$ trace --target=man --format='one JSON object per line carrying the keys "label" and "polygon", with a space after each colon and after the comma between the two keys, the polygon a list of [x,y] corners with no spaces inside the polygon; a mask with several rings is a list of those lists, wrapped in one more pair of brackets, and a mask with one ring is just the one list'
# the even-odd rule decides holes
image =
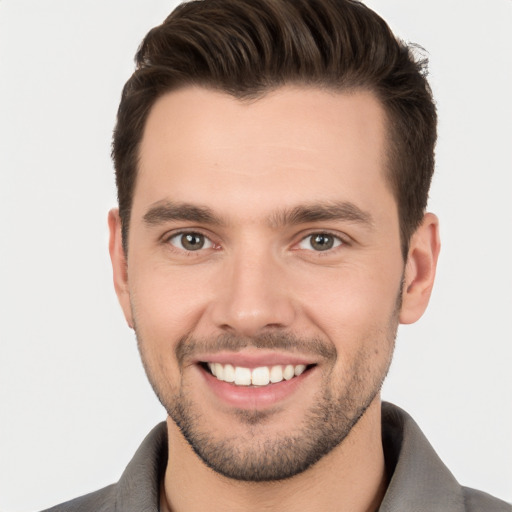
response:
{"label": "man", "polygon": [[138,67],[123,91],[113,145],[120,209],[109,213],[110,247],[116,291],[128,324],[135,330],[142,359],[151,384],[170,416],[145,441],[117,484],[51,510],[292,510],[510,510],[507,504],[478,491],[461,487],[442,464],[412,419],[397,407],[380,403],[380,388],[390,365],[398,323],[413,323],[424,313],[432,289],[439,250],[438,219],[425,211],[434,162],[437,116],[422,68],[377,15],[359,3],[337,0],[208,0],[184,4],[146,37],[137,55]]}

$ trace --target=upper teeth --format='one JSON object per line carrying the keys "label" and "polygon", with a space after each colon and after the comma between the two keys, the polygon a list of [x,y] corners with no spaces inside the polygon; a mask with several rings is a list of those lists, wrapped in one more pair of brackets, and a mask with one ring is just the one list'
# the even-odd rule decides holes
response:
{"label": "upper teeth", "polygon": [[212,373],[217,379],[237,385],[247,386],[251,385],[260,386],[264,386],[270,383],[277,383],[285,380],[289,380],[295,376],[301,375],[306,368],[306,365],[300,364],[295,366],[290,364],[285,366],[278,365],[270,367],[265,366],[252,369],[243,367],[235,366],[230,364],[212,363],[208,363],[208,367]]}

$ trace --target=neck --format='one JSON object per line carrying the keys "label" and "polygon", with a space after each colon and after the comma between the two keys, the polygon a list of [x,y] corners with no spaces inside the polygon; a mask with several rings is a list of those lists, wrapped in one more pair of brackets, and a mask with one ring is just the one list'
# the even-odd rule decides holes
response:
{"label": "neck", "polygon": [[242,482],[223,477],[206,466],[192,450],[172,420],[168,419],[169,445],[169,459],[163,484],[161,510],[171,512],[189,512],[195,510],[251,512],[270,510],[279,510],[283,512],[295,512],[298,508],[305,512],[321,510],[343,512],[372,512],[377,510],[384,496],[387,482],[381,436],[381,421],[380,398],[377,397],[344,441],[310,469],[292,478],[276,482]]}

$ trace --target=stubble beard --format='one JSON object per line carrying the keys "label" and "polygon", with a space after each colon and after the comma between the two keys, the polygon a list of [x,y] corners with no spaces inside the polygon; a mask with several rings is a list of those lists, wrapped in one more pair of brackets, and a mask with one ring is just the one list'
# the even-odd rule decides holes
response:
{"label": "stubble beard", "polygon": [[[225,434],[220,438],[208,430],[209,419],[192,399],[190,390],[182,377],[179,390],[171,390],[168,382],[157,377],[145,353],[143,340],[137,332],[138,345],[149,380],[160,401],[194,451],[206,465],[218,473],[232,479],[251,482],[268,482],[290,478],[306,470],[344,441],[379,393],[390,366],[398,323],[398,314],[395,310],[386,330],[372,333],[373,343],[363,342],[350,368],[345,368],[345,381],[333,390],[332,369],[337,356],[334,348],[316,340],[299,339],[289,334],[273,334],[250,340],[230,336],[202,342],[187,337],[180,340],[177,346],[187,350],[197,345],[215,347],[249,346],[288,349],[293,346],[316,346],[319,352],[331,359],[330,370],[324,372],[322,384],[312,405],[294,432],[282,432],[272,437],[265,435],[265,424],[272,421],[272,412],[239,410],[233,420],[245,425],[244,436]],[[386,351],[386,356],[378,367],[371,363],[376,351]],[[177,348],[178,362],[186,356]],[[351,374],[347,381],[347,371]]]}

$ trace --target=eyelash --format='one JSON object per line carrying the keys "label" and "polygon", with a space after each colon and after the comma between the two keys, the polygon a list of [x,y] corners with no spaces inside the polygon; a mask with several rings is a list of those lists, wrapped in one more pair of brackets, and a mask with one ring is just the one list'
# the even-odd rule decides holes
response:
{"label": "eyelash", "polygon": [[[163,238],[163,242],[172,249],[190,256],[196,253],[200,253],[207,249],[218,249],[222,247],[217,244],[206,234],[198,230],[189,230],[176,232],[169,234]],[[293,245],[294,250],[302,250],[320,255],[324,255],[331,254],[338,249],[349,244],[347,240],[339,235],[328,231],[315,231],[309,233],[301,238],[298,242]],[[299,246],[304,243],[309,239],[316,237],[328,237],[332,239],[333,246],[323,250],[313,250],[311,241],[309,242],[311,249]],[[182,238],[187,235],[192,235],[202,237],[207,247],[202,246],[195,250],[189,250],[183,247]],[[177,246],[170,241],[178,238],[180,247]]]}
{"label": "eyelash", "polygon": [[[212,240],[210,236],[198,230],[186,230],[172,233],[167,235],[163,238],[163,243],[167,245],[174,250],[179,251],[188,255],[192,255],[195,253],[200,253],[204,249],[217,249],[219,246]],[[198,237],[203,237],[205,244],[209,245],[206,247],[202,246],[196,250],[187,250],[183,245],[181,241],[182,237],[186,236],[191,235]],[[178,247],[172,243],[172,239],[179,239],[181,247]]]}
{"label": "eyelash", "polygon": [[[311,247],[311,252],[320,253],[331,253],[337,249],[342,246],[347,245],[347,241],[337,234],[332,233],[328,231],[316,231],[312,232],[301,238],[302,239],[295,245],[299,246],[308,240],[310,240],[309,244]],[[332,239],[333,246],[327,248],[323,250],[316,250],[316,251],[312,248],[312,244],[314,237],[327,237]],[[298,251],[302,249],[308,251],[309,249],[299,247]]]}

